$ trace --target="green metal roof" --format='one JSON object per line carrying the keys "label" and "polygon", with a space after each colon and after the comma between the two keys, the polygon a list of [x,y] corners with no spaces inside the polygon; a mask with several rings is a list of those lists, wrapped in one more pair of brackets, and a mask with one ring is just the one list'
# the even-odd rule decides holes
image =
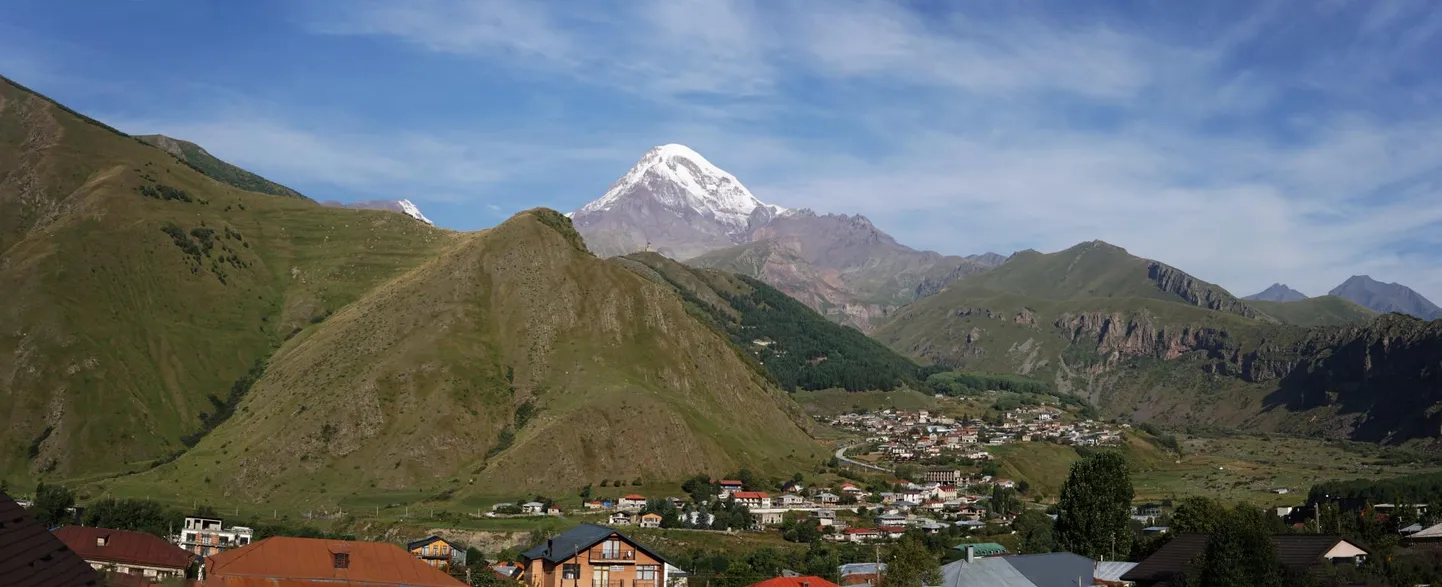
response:
{"label": "green metal roof", "polygon": [[965,551],[967,546],[974,547],[974,556],[984,557],[997,556],[1009,554],[1008,550],[1003,546],[994,542],[986,542],[982,543],[965,543],[952,547],[956,550]]}

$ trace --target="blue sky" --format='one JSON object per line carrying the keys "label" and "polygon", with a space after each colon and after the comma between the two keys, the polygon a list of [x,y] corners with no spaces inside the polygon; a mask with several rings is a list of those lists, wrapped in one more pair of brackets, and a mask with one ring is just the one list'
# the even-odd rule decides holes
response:
{"label": "blue sky", "polygon": [[1442,5],[1427,0],[1246,2],[911,1],[845,0],[554,2],[519,0],[66,1],[8,0],[0,5],[0,72],[131,133],[159,132],[198,142],[217,155],[321,199],[410,198],[443,227],[475,230],[533,205],[571,210],[598,196],[652,144],[684,142],[737,176],[767,203],[865,215],[907,245],[950,253],[1057,249],[1096,238],[1171,263],[1244,296],[1279,280],[1317,296],[1354,273],[1407,284],[1442,303],[1442,59]]}

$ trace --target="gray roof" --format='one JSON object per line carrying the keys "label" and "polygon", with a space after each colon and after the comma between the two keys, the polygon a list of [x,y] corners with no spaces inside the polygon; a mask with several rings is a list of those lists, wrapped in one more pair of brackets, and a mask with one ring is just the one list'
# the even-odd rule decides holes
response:
{"label": "gray roof", "polygon": [[850,563],[839,566],[839,575],[843,577],[854,574],[878,574],[878,565],[881,570],[886,570],[886,563]]}
{"label": "gray roof", "polygon": [[1107,561],[1102,561],[1097,563],[1094,574],[1094,579],[1115,582],[1121,581],[1121,576],[1139,564],[1135,562]]}
{"label": "gray roof", "polygon": [[1000,587],[1077,587],[1079,578],[1082,585],[1091,585],[1093,581],[1093,563],[1091,559],[1070,553],[1049,553],[1043,554],[982,558],[969,563],[964,560],[959,560],[942,567],[943,587],[993,586]]}
{"label": "gray roof", "polygon": [[632,545],[637,549],[663,563],[672,564],[669,560],[664,558],[613,528],[592,524],[581,524],[543,543],[539,544],[520,554],[525,561],[543,559],[552,563],[560,563],[571,558],[574,554],[582,552],[614,535]]}

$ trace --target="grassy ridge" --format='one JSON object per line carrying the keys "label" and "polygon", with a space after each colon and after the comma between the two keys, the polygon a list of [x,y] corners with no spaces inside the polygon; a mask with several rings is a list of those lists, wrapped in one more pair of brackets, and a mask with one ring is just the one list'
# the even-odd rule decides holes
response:
{"label": "grassy ridge", "polygon": [[525,492],[557,493],[604,480],[677,480],[698,472],[719,473],[744,466],[786,474],[824,457],[822,448],[808,436],[800,408],[746,364],[726,340],[691,316],[672,292],[579,248],[567,219],[547,209],[522,213],[490,231],[462,236],[437,257],[374,290],[283,345],[234,415],[182,457],[145,474],[104,483],[97,490],[125,493],[220,495],[330,507],[367,494],[428,495],[439,505],[481,496]]}
{"label": "grassy ridge", "polygon": [[804,304],[753,278],[712,270],[688,267],[654,253],[638,253],[617,259],[624,265],[653,280],[673,287],[688,301],[690,309],[722,332],[739,348],[743,349],[785,389],[794,391],[839,388],[850,390],[887,390],[919,386],[916,364],[856,330],[829,321]]}
{"label": "grassy ridge", "polygon": [[165,153],[70,112],[11,83],[0,85],[0,176],[24,179],[0,187],[0,289],[9,297],[0,312],[0,384],[0,410],[13,425],[0,432],[0,472],[15,480],[124,471],[182,449],[181,438],[202,428],[202,418],[217,412],[212,396],[225,400],[235,382],[283,341],[373,287],[431,256],[453,236],[390,213],[327,209],[306,201],[245,192],[216,182]]}
{"label": "grassy ridge", "polygon": [[1302,327],[1333,326],[1361,323],[1375,317],[1377,313],[1343,298],[1327,295],[1293,302],[1249,301],[1248,303],[1262,312],[1284,323]]}
{"label": "grassy ridge", "polygon": [[230,186],[243,190],[279,196],[308,199],[297,191],[269,180],[256,174],[228,163],[215,157],[195,143],[172,138],[164,135],[139,135],[136,139],[166,151],[203,174]]}

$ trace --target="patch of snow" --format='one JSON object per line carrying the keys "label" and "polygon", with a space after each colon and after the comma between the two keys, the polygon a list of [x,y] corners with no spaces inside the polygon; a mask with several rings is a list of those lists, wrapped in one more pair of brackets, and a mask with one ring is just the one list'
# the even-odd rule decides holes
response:
{"label": "patch of snow", "polygon": [[688,147],[678,144],[666,144],[651,149],[600,198],[582,207],[575,214],[584,214],[605,211],[621,202],[638,187],[646,187],[664,207],[679,211],[690,210],[721,222],[736,233],[746,230],[748,217],[758,207],[767,207],[776,215],[788,213],[788,209],[762,203],[732,175],[722,170]]}
{"label": "patch of snow", "polygon": [[400,207],[402,212],[410,216],[427,224],[434,226],[434,223],[423,215],[419,208],[413,203],[407,199],[402,199],[397,201],[397,203]]}

